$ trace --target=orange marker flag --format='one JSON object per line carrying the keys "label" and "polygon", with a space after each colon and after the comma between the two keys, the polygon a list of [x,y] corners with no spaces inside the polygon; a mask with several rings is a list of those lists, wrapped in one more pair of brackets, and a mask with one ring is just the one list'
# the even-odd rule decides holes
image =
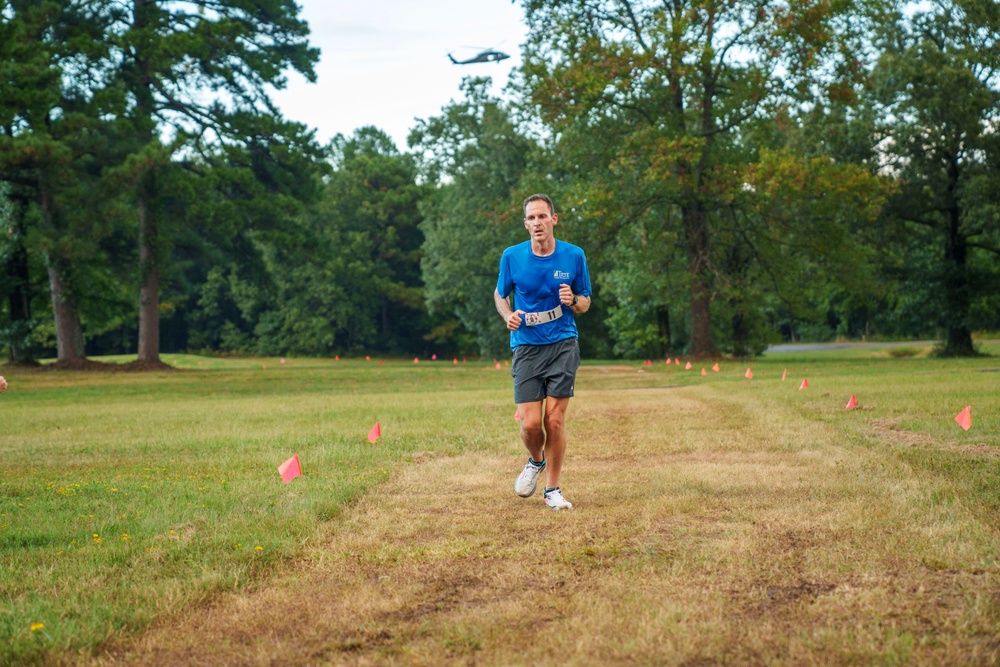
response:
{"label": "orange marker flag", "polygon": [[381,366],[383,365],[383,361],[381,360],[382,359],[378,360],[378,365]]}
{"label": "orange marker flag", "polygon": [[787,373],[787,368],[785,368],[782,375],[782,381],[785,381]]}
{"label": "orange marker flag", "polygon": [[414,357],[414,363],[417,364],[419,363],[419,359],[418,357]]}
{"label": "orange marker flag", "polygon": [[701,370],[701,374],[702,376],[706,376],[707,374],[706,369],[703,367]]}
{"label": "orange marker flag", "polygon": [[671,359],[669,358],[667,358],[665,362],[666,366],[667,365],[671,364]]}
{"label": "orange marker flag", "polygon": [[495,364],[495,369],[500,370],[502,369],[501,363],[497,362]]}
{"label": "orange marker flag", "polygon": [[297,455],[294,455],[281,464],[277,469],[284,483],[288,483],[294,478],[302,475],[300,463]]}
{"label": "orange marker flag", "polygon": [[712,370],[715,372],[720,372],[720,367],[718,363],[717,362],[713,365]]}
{"label": "orange marker flag", "polygon": [[458,363],[458,362],[457,358],[453,358],[453,365],[457,365]]}
{"label": "orange marker flag", "polygon": [[857,408],[856,396],[853,393],[846,405],[845,410],[849,410]]}
{"label": "orange marker flag", "polygon": [[380,423],[376,422],[368,434],[368,439],[370,443],[374,443],[381,435],[380,427]]}
{"label": "orange marker flag", "polygon": [[955,421],[965,430],[967,431],[972,427],[971,412],[971,406],[967,406],[955,417]]}
{"label": "orange marker flag", "polygon": [[751,369],[748,367],[744,376],[748,379],[752,379],[753,375]]}
{"label": "orange marker flag", "polygon": [[674,358],[674,363],[679,366],[680,364],[679,360],[678,358]]}
{"label": "orange marker flag", "polygon": [[800,385],[799,390],[805,389],[809,387],[808,380],[808,378],[804,378],[801,384]]}
{"label": "orange marker flag", "polygon": [[371,359],[369,355],[366,355],[365,359],[366,361],[370,361],[370,359]]}
{"label": "orange marker flag", "polygon": [[689,370],[692,368],[692,364],[688,361],[685,366],[685,370]]}

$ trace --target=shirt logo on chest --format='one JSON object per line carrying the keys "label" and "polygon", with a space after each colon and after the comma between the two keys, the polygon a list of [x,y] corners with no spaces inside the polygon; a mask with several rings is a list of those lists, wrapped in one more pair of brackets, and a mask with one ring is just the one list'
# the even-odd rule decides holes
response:
{"label": "shirt logo on chest", "polygon": [[553,271],[553,276],[555,279],[559,279],[568,280],[570,277],[570,273],[558,270]]}

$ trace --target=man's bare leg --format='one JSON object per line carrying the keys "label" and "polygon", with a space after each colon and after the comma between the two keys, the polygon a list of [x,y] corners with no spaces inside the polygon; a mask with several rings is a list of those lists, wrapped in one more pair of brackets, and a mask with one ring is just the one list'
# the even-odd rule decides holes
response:
{"label": "man's bare leg", "polygon": [[545,433],[544,448],[547,459],[547,479],[546,488],[554,488],[559,486],[559,480],[566,447],[565,420],[565,415],[570,398],[563,398],[547,397],[545,404],[544,427]]}
{"label": "man's bare leg", "polygon": [[545,455],[546,436],[542,426],[543,421],[542,412],[543,405],[542,401],[518,404],[518,413],[521,419],[520,435],[523,443],[533,460],[537,463],[542,463]]}

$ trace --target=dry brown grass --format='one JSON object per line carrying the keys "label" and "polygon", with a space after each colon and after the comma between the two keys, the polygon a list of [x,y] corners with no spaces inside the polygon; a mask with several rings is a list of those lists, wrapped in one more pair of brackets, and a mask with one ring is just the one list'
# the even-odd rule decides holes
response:
{"label": "dry brown grass", "polygon": [[997,532],[959,504],[934,502],[936,485],[879,449],[849,445],[830,427],[781,412],[756,410],[753,395],[725,396],[708,386],[681,390],[584,391],[570,406],[570,449],[563,478],[565,494],[578,506],[572,512],[548,512],[539,497],[517,499],[511,488],[523,457],[512,423],[509,455],[475,454],[421,458],[330,525],[329,539],[265,588],[231,595],[158,625],[129,645],[114,646],[92,661],[101,664],[167,665],[622,664],[996,664],[1000,657],[1000,571],[995,563]]}

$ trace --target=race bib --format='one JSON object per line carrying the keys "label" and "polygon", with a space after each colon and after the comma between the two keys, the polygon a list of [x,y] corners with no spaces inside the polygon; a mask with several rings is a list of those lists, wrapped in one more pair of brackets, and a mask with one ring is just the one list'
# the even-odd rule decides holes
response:
{"label": "race bib", "polygon": [[560,305],[548,311],[533,313],[524,313],[525,322],[527,326],[534,326],[550,322],[559,319],[563,314],[561,305]]}

